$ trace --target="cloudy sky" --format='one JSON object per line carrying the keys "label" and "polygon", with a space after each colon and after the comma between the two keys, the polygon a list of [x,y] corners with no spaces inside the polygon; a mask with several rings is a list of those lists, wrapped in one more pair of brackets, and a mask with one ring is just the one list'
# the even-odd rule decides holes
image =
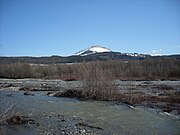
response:
{"label": "cloudy sky", "polygon": [[41,56],[60,55],[65,56],[73,54],[78,51],[89,47],[93,45],[101,45],[116,51],[123,52],[146,53],[155,55],[160,54],[180,54],[180,0],[0,0],[0,56]]}

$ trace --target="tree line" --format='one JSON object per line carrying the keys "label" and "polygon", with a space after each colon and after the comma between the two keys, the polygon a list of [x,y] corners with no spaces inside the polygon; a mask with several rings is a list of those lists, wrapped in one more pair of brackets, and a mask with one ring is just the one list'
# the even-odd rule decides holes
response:
{"label": "tree line", "polygon": [[[180,77],[180,60],[178,59],[167,59],[161,58],[163,59],[136,60],[126,61],[106,60],[108,61],[95,61],[78,63],[70,64],[38,64],[20,63],[4,64],[0,64],[0,78],[38,78],[51,79],[74,80],[93,80],[93,78],[97,80],[97,79],[102,80],[104,77],[108,80],[113,80],[117,79],[124,80],[148,80],[171,79],[179,79]],[[103,76],[99,75],[103,74]]]}

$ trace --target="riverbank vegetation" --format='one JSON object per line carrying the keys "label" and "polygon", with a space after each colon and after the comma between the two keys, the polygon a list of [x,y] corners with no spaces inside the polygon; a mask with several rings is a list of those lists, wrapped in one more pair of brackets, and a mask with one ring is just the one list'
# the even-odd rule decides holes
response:
{"label": "riverbank vegetation", "polygon": [[[66,81],[70,81],[83,80],[82,88],[73,88],[62,93],[56,93],[56,96],[68,97],[72,97],[79,98],[85,100],[91,99],[95,100],[118,101],[126,103],[132,105],[140,103],[153,103],[153,106],[157,101],[157,107],[159,102],[165,102],[169,104],[164,107],[167,111],[172,110],[173,106],[179,103],[180,99],[179,91],[174,91],[174,88],[165,85],[159,86],[154,86],[151,84],[149,84],[150,87],[153,86],[152,90],[158,91],[158,89],[162,90],[159,94],[155,93],[148,94],[143,91],[148,88],[146,83],[139,86],[142,91],[136,91],[140,89],[138,88],[133,88],[131,81],[134,80],[180,80],[180,59],[161,59],[146,60],[130,61],[114,61],[110,60],[106,61],[96,61],[79,63],[63,64],[39,65],[30,64],[26,63],[4,64],[0,64],[0,78],[9,78],[22,79],[22,78],[61,79]],[[126,86],[121,88],[116,84],[114,80],[129,80],[131,83]],[[33,89],[38,90],[44,89],[59,91],[59,89],[53,85],[53,86],[48,87],[44,84],[40,87],[44,87],[42,88],[28,88],[29,90]],[[167,109],[168,106],[171,109]],[[134,87],[138,87],[137,85]],[[125,90],[125,92],[121,92]],[[180,112],[180,110],[177,111]]]}
{"label": "riverbank vegetation", "polygon": [[[174,80],[179,80],[180,76],[180,60],[178,59],[165,59],[161,58],[163,59],[142,60],[128,61],[114,61],[110,60],[106,61],[96,61],[79,63],[63,64],[49,64],[51,65],[39,64],[37,65],[25,63],[5,64],[1,64],[0,67],[0,77],[3,78],[13,78],[17,79],[28,78],[33,78],[56,79],[60,79],[69,81],[74,80],[93,80],[93,78],[105,79],[112,80],[118,79],[123,80],[161,80],[165,79],[169,80],[173,79]],[[101,74],[105,75],[104,76],[100,78],[97,76]],[[107,77],[103,77],[106,76],[107,74]]]}

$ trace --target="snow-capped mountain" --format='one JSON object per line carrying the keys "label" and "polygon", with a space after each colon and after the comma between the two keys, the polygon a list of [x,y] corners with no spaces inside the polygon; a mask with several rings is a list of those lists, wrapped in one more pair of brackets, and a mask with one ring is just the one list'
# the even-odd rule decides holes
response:
{"label": "snow-capped mountain", "polygon": [[109,49],[104,47],[102,47],[98,45],[93,45],[95,46],[91,46],[91,47],[80,51],[74,54],[77,55],[84,56],[97,53],[109,52],[113,52]]}
{"label": "snow-capped mountain", "polygon": [[74,55],[66,56],[62,56],[54,55],[50,57],[49,56],[47,57],[0,57],[0,64],[10,64],[18,62],[22,63],[39,64],[69,64],[82,62],[86,61],[87,62],[100,60],[99,61],[113,60],[120,61],[124,61],[126,62],[132,60],[142,60],[149,59],[147,60],[154,59],[164,58],[171,59],[169,58],[176,59],[180,59],[180,55],[179,54],[175,55],[154,56],[146,54],[132,53],[127,53],[112,51],[109,49],[105,47],[100,47],[102,46],[94,45],[96,46],[91,46],[91,47],[78,52]]}

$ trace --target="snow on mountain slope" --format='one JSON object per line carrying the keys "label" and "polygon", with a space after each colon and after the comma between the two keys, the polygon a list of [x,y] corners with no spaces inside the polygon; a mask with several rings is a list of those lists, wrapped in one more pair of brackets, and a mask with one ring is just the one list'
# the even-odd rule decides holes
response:
{"label": "snow on mountain slope", "polygon": [[107,48],[99,46],[93,46],[88,50],[92,50],[91,51],[100,53],[101,52],[111,52],[111,50]]}
{"label": "snow on mountain slope", "polygon": [[85,56],[90,54],[99,53],[108,52],[112,52],[110,49],[96,45],[95,46],[91,46],[90,48],[79,51],[80,52],[75,53],[75,55]]}

